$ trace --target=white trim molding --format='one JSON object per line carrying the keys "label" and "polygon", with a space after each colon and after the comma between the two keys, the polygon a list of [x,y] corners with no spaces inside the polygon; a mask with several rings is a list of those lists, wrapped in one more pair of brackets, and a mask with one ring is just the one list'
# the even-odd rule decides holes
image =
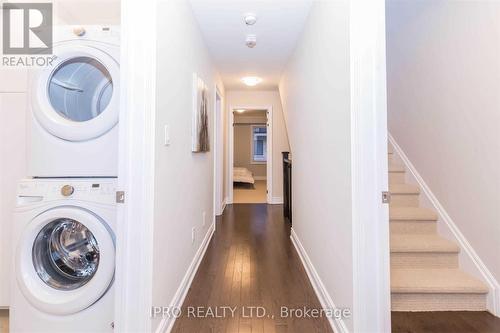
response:
{"label": "white trim molding", "polygon": [[270,203],[271,204],[276,205],[283,204],[284,202],[284,201],[283,197],[272,197],[272,199]]}
{"label": "white trim molding", "polygon": [[223,214],[226,208],[229,203],[229,198],[227,197],[225,197],[223,201],[222,206],[221,215]]}
{"label": "white trim molding", "polygon": [[460,254],[460,268],[480,279],[488,286],[489,290],[487,298],[487,309],[496,316],[500,318],[500,285],[491,272],[484,263],[442,205],[402,149],[397,143],[393,136],[389,133],[388,138],[397,156],[409,171],[407,175],[409,183],[418,184],[422,191],[423,197],[421,195],[421,200],[425,202],[438,213],[440,227],[446,227],[447,235],[450,236],[457,242],[461,249]]}
{"label": "white trim molding", "polygon": [[119,143],[118,190],[125,192],[125,203],[117,205],[116,255],[115,290],[115,332],[151,332],[150,310],[152,305],[153,273],[154,203],[154,166],[156,97],[157,33],[157,1],[148,0],[140,2],[132,0],[124,0],[121,4],[122,8],[121,15],[122,28],[121,39],[121,74]]}
{"label": "white trim molding", "polygon": [[[315,268],[302,245],[298,236],[292,227],[290,237],[295,248],[307,273],[308,277],[319,300],[323,309],[337,309],[331,297],[326,289]],[[349,332],[344,322],[341,318],[335,318],[330,316],[328,319],[331,326],[335,333],[345,333]]]}
{"label": "white trim molding", "polygon": [[[215,231],[215,224],[213,223],[209,228],[205,236],[188,269],[185,274],[181,283],[170,305],[171,309],[177,308],[181,308],[183,304],[194,278],[209,245],[211,239]],[[168,316],[163,318],[157,328],[156,333],[162,333],[171,331],[175,323],[176,318],[173,316]]]}
{"label": "white trim molding", "polygon": [[228,130],[227,172],[226,179],[228,179],[227,188],[228,197],[227,204],[232,204],[234,199],[233,190],[233,178],[234,156],[234,116],[233,111],[237,109],[262,110],[266,110],[268,128],[267,137],[267,152],[266,173],[267,203],[271,204],[273,199],[272,192],[272,184],[273,162],[272,158],[273,154],[273,105],[231,105],[227,108]]}
{"label": "white trim molding", "polygon": [[213,132],[213,149],[214,173],[213,177],[214,181],[213,183],[214,187],[214,216],[218,216],[222,214],[224,197],[223,193],[224,173],[224,138],[223,134],[224,130],[224,97],[216,82],[214,84],[214,93],[213,98],[214,108],[213,117],[214,121]]}
{"label": "white trim molding", "polygon": [[350,0],[350,62],[351,126],[351,170],[353,287],[353,327],[356,332],[391,332],[389,224],[389,206],[382,203],[382,191],[388,191],[387,129],[385,30],[385,0]]}

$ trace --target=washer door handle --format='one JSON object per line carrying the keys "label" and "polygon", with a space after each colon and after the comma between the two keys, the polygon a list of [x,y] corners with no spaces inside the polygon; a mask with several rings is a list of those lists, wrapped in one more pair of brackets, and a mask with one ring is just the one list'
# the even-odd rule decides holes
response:
{"label": "washer door handle", "polygon": [[67,82],[63,82],[57,79],[53,78],[52,77],[51,83],[53,83],[58,86],[68,90],[80,92],[84,92],[84,90],[72,84]]}

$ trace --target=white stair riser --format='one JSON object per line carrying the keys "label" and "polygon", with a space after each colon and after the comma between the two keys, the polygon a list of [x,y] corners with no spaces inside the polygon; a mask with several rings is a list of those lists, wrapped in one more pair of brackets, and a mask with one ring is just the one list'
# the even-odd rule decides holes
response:
{"label": "white stair riser", "polygon": [[389,172],[389,183],[392,184],[400,184],[405,183],[405,173],[403,172]]}
{"label": "white stair riser", "polygon": [[458,253],[420,252],[421,253],[409,252],[391,252],[390,261],[391,259],[391,268],[416,268],[420,269],[421,268],[425,269],[429,268],[458,268]]}
{"label": "white stair riser", "polygon": [[424,235],[429,234],[437,234],[437,223],[434,221],[390,221],[390,234],[422,234]]}
{"label": "white stair riser", "polygon": [[391,201],[390,205],[394,207],[418,207],[419,205],[419,194],[391,194]]}
{"label": "white stair riser", "polygon": [[391,298],[391,310],[394,311],[486,311],[486,294],[462,293],[392,293]]}

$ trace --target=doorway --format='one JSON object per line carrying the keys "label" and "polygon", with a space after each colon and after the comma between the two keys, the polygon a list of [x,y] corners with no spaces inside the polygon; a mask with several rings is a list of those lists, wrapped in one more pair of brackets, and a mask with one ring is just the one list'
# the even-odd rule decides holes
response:
{"label": "doorway", "polygon": [[223,130],[224,126],[223,119],[223,97],[216,83],[215,88],[214,122],[214,173],[214,212],[216,217],[222,214],[224,209],[224,195],[223,191],[224,173],[223,169],[224,149],[224,142]]}
{"label": "doorway", "polygon": [[229,112],[230,125],[229,134],[228,184],[229,200],[232,203],[271,203],[272,173],[272,144],[271,107],[230,107]]}

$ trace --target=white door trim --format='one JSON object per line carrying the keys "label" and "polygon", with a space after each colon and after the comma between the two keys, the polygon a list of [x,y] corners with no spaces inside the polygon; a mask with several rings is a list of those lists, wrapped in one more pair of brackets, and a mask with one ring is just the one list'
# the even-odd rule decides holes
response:
{"label": "white door trim", "polygon": [[228,150],[227,155],[228,157],[227,172],[226,176],[228,180],[227,185],[228,200],[227,204],[233,204],[233,177],[234,155],[234,117],[233,110],[238,109],[266,110],[267,114],[267,122],[268,126],[267,131],[267,146],[266,180],[267,196],[266,200],[268,204],[273,204],[272,182],[273,162],[273,121],[273,109],[272,105],[268,105],[264,106],[260,105],[237,105],[233,106],[229,106],[227,118],[228,120]]}
{"label": "white door trim", "polygon": [[[224,181],[223,162],[223,157],[224,141],[223,137],[224,125],[224,98],[217,84],[215,82],[214,97],[214,215],[219,217],[223,212],[223,185]],[[220,98],[220,108],[217,107],[217,98]]]}
{"label": "white door trim", "polygon": [[385,31],[385,0],[352,0],[350,4],[351,114],[352,195],[353,271],[354,309],[354,326],[358,332],[391,332],[390,301],[389,230],[388,204],[382,204],[382,191],[388,191],[387,125],[386,78]]}
{"label": "white door trim", "polygon": [[115,332],[151,332],[151,319],[150,312],[152,304],[153,261],[154,164],[156,92],[156,81],[157,1],[151,0],[142,1],[122,0],[121,7],[122,36],[121,41],[121,97],[118,181],[118,190],[125,192],[125,202],[118,205],[118,215],[116,239],[117,248],[115,282]]}

